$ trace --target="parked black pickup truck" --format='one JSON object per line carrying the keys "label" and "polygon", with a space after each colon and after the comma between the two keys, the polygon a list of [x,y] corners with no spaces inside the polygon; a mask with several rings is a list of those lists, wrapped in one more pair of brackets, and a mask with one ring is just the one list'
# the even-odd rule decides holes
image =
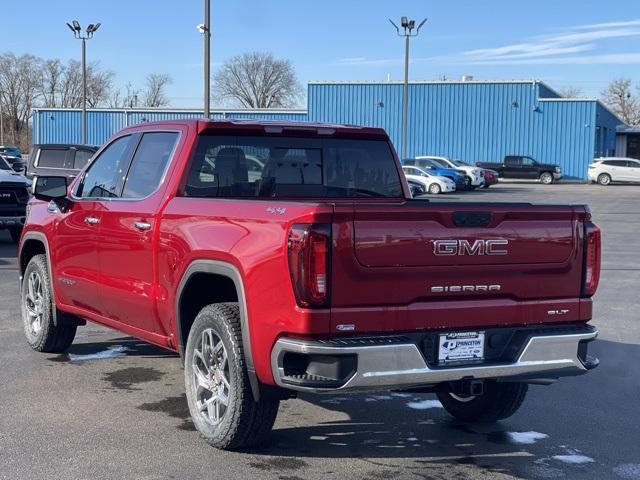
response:
{"label": "parked black pickup truck", "polygon": [[13,171],[11,166],[0,156],[0,230],[9,230],[11,237],[14,242],[18,242],[25,222],[27,204],[30,197],[30,192],[31,182],[21,175]]}
{"label": "parked black pickup truck", "polygon": [[543,164],[528,156],[516,155],[507,155],[502,163],[484,162],[477,162],[476,165],[482,168],[496,170],[499,174],[500,178],[513,179],[528,179],[533,180],[537,179],[544,184],[550,184],[563,177],[560,166],[551,164]]}

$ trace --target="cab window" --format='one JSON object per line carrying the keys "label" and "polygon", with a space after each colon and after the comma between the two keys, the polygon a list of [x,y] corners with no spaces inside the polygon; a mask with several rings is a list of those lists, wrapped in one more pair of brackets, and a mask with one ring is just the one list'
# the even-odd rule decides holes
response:
{"label": "cab window", "polygon": [[83,180],[79,184],[76,192],[76,196],[82,198],[116,198],[120,197],[122,184],[126,171],[130,152],[129,147],[131,140],[131,136],[127,135],[116,139],[104,149],[95,160],[85,174]]}

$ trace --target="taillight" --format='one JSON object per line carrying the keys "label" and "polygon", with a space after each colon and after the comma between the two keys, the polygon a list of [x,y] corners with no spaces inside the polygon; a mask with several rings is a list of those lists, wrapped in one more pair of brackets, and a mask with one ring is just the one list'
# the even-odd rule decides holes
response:
{"label": "taillight", "polygon": [[328,303],[329,277],[329,265],[331,234],[331,226],[323,224],[298,224],[291,227],[288,238],[288,257],[290,273],[296,300],[300,307],[314,307],[323,306]]}
{"label": "taillight", "polygon": [[585,242],[584,265],[583,288],[582,292],[584,296],[590,296],[594,295],[597,289],[599,281],[601,264],[601,233],[599,227],[589,221],[585,223]]}

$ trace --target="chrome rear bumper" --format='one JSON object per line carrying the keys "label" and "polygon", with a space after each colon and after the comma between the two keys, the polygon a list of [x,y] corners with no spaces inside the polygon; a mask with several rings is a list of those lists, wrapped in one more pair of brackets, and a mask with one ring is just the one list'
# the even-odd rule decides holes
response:
{"label": "chrome rear bumper", "polygon": [[[430,367],[416,343],[372,344],[355,345],[283,338],[279,339],[272,350],[271,359],[272,372],[277,385],[294,390],[319,392],[341,392],[371,390],[389,390],[434,385],[439,383],[473,379],[546,380],[585,373],[597,363],[587,368],[579,356],[579,346],[581,342],[587,342],[596,338],[597,330],[572,334],[560,334],[533,336],[528,339],[515,361],[507,363],[480,364],[448,367]],[[324,357],[357,357],[356,367],[344,380],[325,387],[312,381],[307,385],[294,379],[285,372],[284,359],[287,353]]]}

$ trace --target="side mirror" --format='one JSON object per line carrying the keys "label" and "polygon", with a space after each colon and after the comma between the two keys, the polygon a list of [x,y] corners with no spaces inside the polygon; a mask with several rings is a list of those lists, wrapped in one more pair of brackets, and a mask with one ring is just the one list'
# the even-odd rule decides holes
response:
{"label": "side mirror", "polygon": [[23,164],[19,162],[15,162],[12,164],[12,168],[15,172],[22,173],[25,168],[24,164]]}
{"label": "side mirror", "polygon": [[45,201],[58,200],[66,198],[68,188],[67,177],[46,176],[42,176],[37,178],[35,184],[33,187],[33,196],[37,199]]}

